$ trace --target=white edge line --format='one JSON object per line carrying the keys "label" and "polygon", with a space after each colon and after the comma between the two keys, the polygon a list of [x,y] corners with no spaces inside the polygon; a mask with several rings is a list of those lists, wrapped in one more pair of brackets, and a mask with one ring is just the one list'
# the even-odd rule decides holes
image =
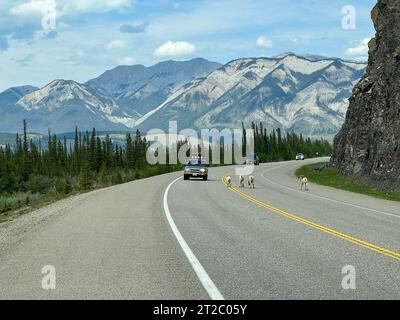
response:
{"label": "white edge line", "polygon": [[169,224],[177,240],[185,254],[197,276],[206,291],[212,300],[225,300],[224,298],[216,286],[190,248],[184,239],[182,235],[176,225],[171,215],[168,205],[168,194],[170,189],[177,181],[181,179],[181,177],[171,182],[168,186],[164,194],[163,200],[164,210],[166,216]]}
{"label": "white edge line", "polygon": [[[333,199],[326,197],[313,194],[309,193],[300,192],[300,191],[295,189],[276,182],[265,177],[266,172],[274,171],[274,169],[278,169],[280,167],[275,167],[275,168],[264,171],[261,175],[265,180],[271,183],[284,188],[293,192],[301,193],[311,197],[313,197],[344,205],[357,208],[360,209],[369,211],[382,214],[384,215],[391,216],[396,218],[400,218],[400,216],[395,214],[374,209],[357,205],[342,201]],[[282,167],[284,166],[283,164]]]}

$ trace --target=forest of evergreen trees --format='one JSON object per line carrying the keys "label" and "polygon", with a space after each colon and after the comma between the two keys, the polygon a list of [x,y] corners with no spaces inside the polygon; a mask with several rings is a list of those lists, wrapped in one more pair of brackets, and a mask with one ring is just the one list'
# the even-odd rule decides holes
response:
{"label": "forest of evergreen trees", "polygon": [[326,140],[321,138],[319,139],[312,139],[309,137],[305,139],[301,134],[299,135],[293,132],[287,132],[283,134],[279,128],[269,133],[266,128],[264,128],[261,122],[258,126],[253,122],[251,128],[253,129],[255,138],[254,140],[255,146],[255,150],[259,155],[262,162],[284,161],[289,160],[294,160],[297,153],[303,153],[307,158],[311,158],[319,156],[326,156],[332,154],[332,145]]}
{"label": "forest of evergreen trees", "polygon": [[67,144],[67,138],[60,139],[49,131],[46,149],[42,147],[40,142],[36,143],[28,139],[27,125],[24,120],[24,130],[22,136],[16,135],[15,146],[8,145],[0,148],[0,213],[43,199],[60,198],[69,194],[113,185],[176,170],[181,167],[177,165],[148,165],[146,161],[146,153],[148,144],[138,131],[134,136],[127,132],[124,147],[114,144],[108,134],[103,140],[98,136],[95,129],[91,132],[80,133],[76,127],[73,143]]}
{"label": "forest of evergreen trees", "polygon": [[[46,147],[42,147],[41,143],[35,143],[28,138],[26,121],[23,121],[24,130],[22,135],[16,135],[15,145],[8,145],[0,148],[0,213],[5,212],[42,201],[57,199],[73,193],[109,186],[142,178],[178,170],[182,165],[149,165],[146,161],[146,154],[149,144],[138,130],[134,136],[127,132],[124,147],[114,143],[108,135],[103,139],[98,136],[95,129],[91,132],[80,133],[76,127],[73,143],[68,143],[66,138],[60,139],[49,131]],[[298,152],[302,152],[308,157],[327,155],[331,153],[331,146],[327,141],[306,139],[294,133],[287,133],[283,136],[280,129],[269,132],[261,125],[252,124],[255,134],[255,150],[260,156],[262,162],[285,160],[293,159]]]}

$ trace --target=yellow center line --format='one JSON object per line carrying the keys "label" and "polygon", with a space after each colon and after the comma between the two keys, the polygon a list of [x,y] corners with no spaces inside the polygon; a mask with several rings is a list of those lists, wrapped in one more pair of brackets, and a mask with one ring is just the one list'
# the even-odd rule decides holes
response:
{"label": "yellow center line", "polygon": [[247,194],[241,191],[235,187],[229,186],[226,180],[227,175],[222,177],[222,183],[231,191],[235,193],[241,197],[259,206],[285,217],[326,233],[360,246],[400,261],[400,253],[395,252],[354,237],[324,226],[290,213],[274,207],[254,198]]}

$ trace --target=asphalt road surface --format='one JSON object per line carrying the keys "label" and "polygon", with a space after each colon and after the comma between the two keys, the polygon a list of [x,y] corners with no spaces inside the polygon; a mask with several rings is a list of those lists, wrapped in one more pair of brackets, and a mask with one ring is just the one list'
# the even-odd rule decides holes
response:
{"label": "asphalt road surface", "polygon": [[[10,247],[0,251],[0,299],[260,299],[400,299],[400,204],[311,184],[308,192],[300,191],[300,185],[292,173],[298,167],[321,159],[260,165],[254,173],[256,189],[238,189],[233,167],[210,169],[209,181],[183,181],[179,172],[117,186],[89,194],[66,209],[64,213],[36,227],[34,232],[29,232]],[[42,267],[52,265],[56,272],[56,289],[48,290],[42,289]],[[348,283],[355,284],[355,289],[344,290],[343,283],[344,272],[355,272],[355,277]],[[220,179],[227,174],[233,176],[233,188],[228,188]]]}

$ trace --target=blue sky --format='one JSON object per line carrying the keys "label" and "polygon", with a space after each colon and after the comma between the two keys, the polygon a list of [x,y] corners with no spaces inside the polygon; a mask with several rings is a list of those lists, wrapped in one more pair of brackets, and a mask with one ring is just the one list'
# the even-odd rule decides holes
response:
{"label": "blue sky", "polygon": [[[223,63],[243,57],[274,56],[284,52],[306,53],[360,60],[367,59],[367,41],[375,35],[369,13],[377,0],[333,0],[329,1],[299,0],[106,0],[0,0],[0,91],[12,86],[28,84],[42,86],[54,79],[71,79],[82,82],[97,76],[106,70],[122,64],[138,64],[151,65],[164,60],[184,60],[199,56]],[[342,22],[349,11],[343,12],[345,5],[355,9],[354,29],[343,28]]]}

